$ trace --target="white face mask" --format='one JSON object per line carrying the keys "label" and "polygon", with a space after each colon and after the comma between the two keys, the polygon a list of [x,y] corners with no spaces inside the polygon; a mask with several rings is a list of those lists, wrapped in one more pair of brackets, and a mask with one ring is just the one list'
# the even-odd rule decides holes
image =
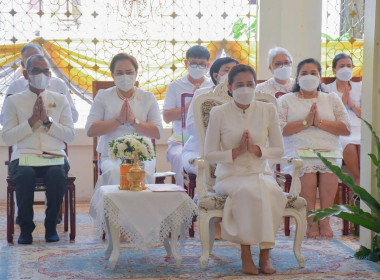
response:
{"label": "white face mask", "polygon": [[319,76],[310,75],[306,75],[298,78],[298,80],[300,88],[306,91],[312,91],[317,89],[319,85],[320,81],[320,80]]}
{"label": "white face mask", "polygon": [[292,73],[292,68],[291,66],[287,67],[288,66],[282,66],[284,67],[280,67],[274,70],[274,77],[280,80],[288,80],[290,77]]}
{"label": "white face mask", "polygon": [[246,87],[240,87],[240,88],[233,90],[232,95],[233,95],[233,99],[238,103],[242,105],[248,105],[252,102],[254,93],[254,88]]}
{"label": "white face mask", "polygon": [[199,79],[203,77],[207,72],[207,68],[201,69],[197,67],[193,68],[194,67],[188,67],[188,71],[190,76],[194,79]]}
{"label": "white face mask", "polygon": [[29,75],[28,77],[30,85],[35,88],[41,90],[46,89],[48,86],[50,81],[50,77],[45,75],[44,73],[39,73],[41,74],[33,75]]}
{"label": "white face mask", "polygon": [[114,77],[114,81],[117,88],[124,91],[128,91],[134,87],[136,80],[136,75],[119,75]]}
{"label": "white face mask", "polygon": [[219,74],[219,84],[220,84],[224,83],[227,79],[228,78],[228,74],[225,74],[221,76]]}
{"label": "white face mask", "polygon": [[336,75],[337,79],[341,80],[342,81],[349,81],[352,77],[353,73],[353,69],[348,67],[344,67],[337,70]]}

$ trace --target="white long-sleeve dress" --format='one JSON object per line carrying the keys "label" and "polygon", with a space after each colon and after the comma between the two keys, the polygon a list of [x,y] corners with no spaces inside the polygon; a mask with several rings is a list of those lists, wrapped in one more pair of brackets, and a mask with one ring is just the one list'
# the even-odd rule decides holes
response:
{"label": "white long-sleeve dress", "polygon": [[[361,121],[356,115],[348,104],[346,107],[350,119],[351,125],[351,134],[347,136],[340,136],[340,137],[342,147],[343,151],[348,144],[353,144],[360,145],[361,135]],[[354,82],[350,81],[351,87],[350,96],[353,103],[357,106],[361,107],[362,87],[362,82]],[[329,93],[334,92],[338,94],[338,96],[342,97],[342,93],[338,92],[336,84],[336,81],[329,84],[322,84],[322,90]]]}
{"label": "white long-sleeve dress", "polygon": [[[97,148],[97,152],[101,153],[101,167],[102,175],[97,179],[96,188],[105,185],[109,185],[120,184],[120,168],[121,160],[117,161],[109,157],[109,141],[128,134],[138,133],[134,127],[127,122],[110,133],[100,136]],[[87,132],[94,122],[115,119],[119,115],[123,102],[117,95],[116,87],[112,87],[107,89],[99,91],[95,98],[89,114],[85,128]],[[161,136],[163,132],[162,123],[158,104],[153,93],[144,91],[135,87],[134,97],[129,102],[135,116],[139,121],[154,123],[159,130]],[[154,179],[153,174],[155,171],[156,160],[145,161],[146,183],[154,183]],[[147,141],[151,141],[148,137]]]}
{"label": "white long-sleeve dress", "polygon": [[[213,108],[210,114],[210,118],[205,140],[205,152],[206,160],[210,163],[217,163],[216,174],[216,183],[214,188],[217,193],[228,195],[224,208],[222,226],[222,237],[232,242],[247,245],[259,244],[262,249],[273,248],[275,238],[286,203],[286,199],[268,168],[266,159],[282,157],[283,151],[283,142],[276,110],[273,104],[257,101],[253,101],[248,109],[244,111],[236,106],[234,100]],[[248,152],[232,160],[232,149],[238,147],[244,130],[248,130],[255,144],[259,145],[262,153],[261,159]]]}
{"label": "white long-sleeve dress", "polygon": [[[350,131],[350,121],[346,110],[341,99],[334,93],[318,92],[318,98],[305,99],[301,98],[296,94],[292,92],[282,96],[279,100],[280,107],[279,114],[281,127],[284,128],[288,122],[300,121],[305,120],[313,103],[317,103],[319,116],[322,120],[333,121],[342,121]],[[288,136],[284,136],[284,145],[285,149],[284,156],[298,158],[297,149],[309,148],[314,149],[326,149],[342,151],[341,144],[338,136],[323,130],[315,126],[311,126],[299,132]],[[305,173],[314,173],[318,172],[327,173],[332,173],[320,159],[304,159],[301,171],[301,176]],[[285,173],[292,174],[292,166],[286,165],[280,168]],[[334,165],[341,166],[342,159],[329,159]]]}

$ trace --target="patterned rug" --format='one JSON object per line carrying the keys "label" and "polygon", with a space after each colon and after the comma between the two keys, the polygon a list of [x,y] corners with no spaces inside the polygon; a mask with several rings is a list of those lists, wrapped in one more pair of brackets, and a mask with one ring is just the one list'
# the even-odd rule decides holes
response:
{"label": "patterned rug", "polygon": [[[147,253],[132,249],[126,244],[122,244],[120,257],[117,267],[112,271],[108,266],[108,262],[104,257],[105,243],[68,244],[44,244],[25,246],[5,246],[0,249],[0,279],[139,279],[143,278],[170,279],[249,279],[249,277],[241,273],[240,251],[239,246],[223,241],[216,242],[206,270],[200,270],[199,259],[202,251],[198,240],[187,240],[182,250],[183,261],[181,267],[176,267],[174,259],[165,257],[165,251],[163,247],[157,247]],[[262,274],[253,278],[279,279],[380,279],[380,268],[377,264],[367,261],[360,261],[352,258],[353,250],[337,240],[305,240],[302,247],[302,252],[306,259],[305,268],[300,269],[293,253],[291,239],[284,238],[276,240],[276,247],[271,253],[273,265],[277,270],[276,275],[266,276]],[[258,263],[258,248],[254,248],[253,257],[256,264]]]}

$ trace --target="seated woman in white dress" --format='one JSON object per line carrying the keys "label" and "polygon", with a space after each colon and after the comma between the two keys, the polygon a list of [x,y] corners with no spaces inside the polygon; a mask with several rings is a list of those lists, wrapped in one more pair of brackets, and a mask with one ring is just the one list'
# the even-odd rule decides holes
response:
{"label": "seated woman in white dress", "polygon": [[[100,89],[93,102],[85,127],[88,137],[99,137],[97,152],[101,153],[100,162],[100,166],[102,173],[97,182],[96,187],[107,185],[120,184],[120,167],[121,161],[110,158],[108,154],[110,141],[124,135],[136,133],[149,138],[159,139],[163,131],[162,123],[158,104],[153,93],[144,91],[134,86],[136,82],[136,77],[138,69],[138,64],[134,57],[124,53],[118,53],[112,60],[110,66],[111,74],[114,80],[116,86],[101,91]],[[146,183],[154,183],[153,173],[155,172],[155,160],[145,162]]]}
{"label": "seated woman in white dress", "polygon": [[355,82],[351,81],[353,73],[353,63],[351,58],[348,54],[341,53],[334,57],[332,66],[336,79],[333,83],[327,84],[322,84],[322,91],[329,92],[327,93],[333,92],[337,93],[342,99],[344,105],[345,105],[349,115],[351,124],[351,134],[348,136],[340,136],[343,152],[343,158],[346,165],[352,174],[356,184],[360,184],[360,151],[361,129],[361,121],[359,118],[361,115],[361,94],[362,82]]}
{"label": "seated woman in white dress", "polygon": [[253,101],[253,97],[256,80],[256,74],[252,67],[240,64],[233,67],[230,71],[228,77],[228,88],[234,100],[219,106],[214,107],[210,113],[210,118],[205,140],[205,158],[210,163],[217,163],[216,174],[216,183],[214,187],[216,192],[228,196],[224,208],[222,224],[222,238],[241,245],[242,271],[248,274],[258,274],[259,272],[253,261],[250,249],[250,245],[260,245],[260,258],[259,263],[261,270],[265,273],[275,273],[270,261],[269,250],[273,248],[275,241],[275,236],[279,227],[282,215],[287,201],[280,188],[268,170],[268,164],[266,159],[282,157],[283,151],[283,142],[275,106],[272,104],[259,101]]}
{"label": "seated woman in white dress", "polygon": [[[310,58],[300,62],[297,67],[297,83],[292,92],[282,96],[279,100],[280,108],[279,114],[281,125],[283,131],[285,152],[283,156],[290,157],[299,157],[296,149],[328,149],[342,152],[339,135],[350,135],[350,124],[347,112],[340,98],[334,93],[329,94],[319,91],[320,87],[320,81],[321,67],[318,61]],[[315,210],[317,185],[319,190],[320,206],[323,209],[332,206],[334,201],[338,186],[338,178],[324,164],[320,159],[304,159],[300,177],[301,185],[301,191],[300,195],[306,199],[307,203],[306,211]],[[308,218],[308,225],[306,234],[308,238],[332,238],[333,234],[328,217],[310,227],[313,217]],[[282,171],[291,175],[292,170],[291,166],[283,166]],[[328,159],[335,165],[340,166],[342,161],[341,159]]]}
{"label": "seated woman in white dress", "polygon": [[289,93],[293,88],[295,83],[295,79],[291,78],[292,70],[292,57],[288,50],[280,47],[275,47],[269,50],[267,60],[269,70],[273,73],[273,77],[266,81],[257,85],[255,89],[255,93],[261,93],[270,94],[274,96],[279,92],[282,93]]}

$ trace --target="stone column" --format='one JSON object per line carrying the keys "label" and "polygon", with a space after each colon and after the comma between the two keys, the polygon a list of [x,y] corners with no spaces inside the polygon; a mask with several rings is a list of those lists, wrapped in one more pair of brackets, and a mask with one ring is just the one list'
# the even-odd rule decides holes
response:
{"label": "stone column", "polygon": [[[364,26],[363,77],[362,100],[362,117],[372,124],[378,135],[380,135],[380,67],[379,63],[380,59],[380,1],[372,0],[365,1]],[[375,170],[368,155],[370,153],[378,154],[375,146],[375,142],[367,126],[363,122],[361,129],[361,180],[360,185],[373,195],[379,202],[380,198],[379,188],[376,187],[376,177]],[[371,248],[371,240],[373,236],[372,232],[360,226],[360,244],[368,248]],[[361,203],[361,208],[366,211],[370,211],[368,207],[363,203]]]}

